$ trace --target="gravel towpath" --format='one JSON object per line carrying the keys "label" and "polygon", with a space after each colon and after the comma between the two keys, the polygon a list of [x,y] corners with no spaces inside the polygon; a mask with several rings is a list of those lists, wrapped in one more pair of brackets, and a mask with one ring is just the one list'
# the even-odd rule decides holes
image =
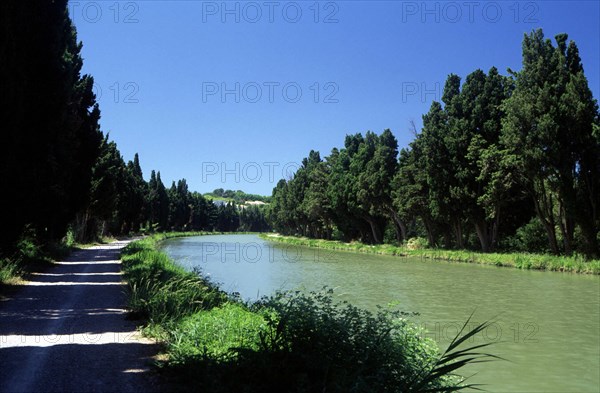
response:
{"label": "gravel towpath", "polygon": [[120,251],[128,241],[118,241],[112,243],[73,252],[67,259],[41,273],[34,273],[25,284],[10,289],[0,302],[0,392],[145,392],[161,390],[156,377],[150,370],[150,363],[158,351],[157,345],[141,337],[136,331],[136,322],[127,319],[125,287],[121,273]]}

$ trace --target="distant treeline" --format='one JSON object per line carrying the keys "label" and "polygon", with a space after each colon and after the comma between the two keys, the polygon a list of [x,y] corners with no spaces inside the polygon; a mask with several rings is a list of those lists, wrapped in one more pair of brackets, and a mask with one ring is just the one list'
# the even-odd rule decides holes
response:
{"label": "distant treeline", "polygon": [[0,151],[1,204],[3,208],[0,230],[0,257],[10,256],[24,236],[35,238],[42,244],[60,241],[69,230],[80,241],[90,240],[106,234],[119,235],[144,229],[173,230],[263,231],[268,228],[261,209],[254,207],[241,211],[232,203],[217,207],[200,194],[189,191],[185,179],[174,182],[169,189],[165,188],[158,173],[152,172],[149,183],[144,180],[138,156],[126,164],[116,146],[99,128],[100,112],[93,90],[93,77],[81,74],[83,62],[81,55],[82,44],[78,42],[75,29],[68,14],[67,0],[25,2],[8,0],[0,2],[0,87],[0,122],[3,136]]}
{"label": "distant treeline", "polygon": [[343,149],[335,148],[323,161],[318,152],[311,151],[291,181],[281,180],[273,192],[269,218],[275,229],[284,234],[297,234],[315,238],[357,240],[372,243],[403,241],[410,237],[422,236],[427,238],[430,245],[451,248],[478,248],[486,252],[496,249],[570,254],[576,251],[597,258],[600,221],[600,119],[597,102],[590,91],[576,44],[564,34],[556,35],[556,46],[538,30],[525,35],[523,43],[523,66],[520,72],[509,71],[510,76],[501,76],[494,67],[487,74],[478,69],[467,76],[463,84],[459,76],[450,74],[445,84],[441,103],[433,102],[429,111],[423,118],[423,128],[419,133],[413,125],[414,140],[399,152],[396,139],[388,129],[379,136],[371,132],[346,136]]}
{"label": "distant treeline", "polygon": [[227,199],[231,199],[237,203],[243,203],[247,201],[259,201],[267,203],[270,201],[271,197],[269,196],[264,196],[256,194],[248,194],[241,190],[234,191],[232,190],[224,190],[223,188],[219,188],[210,193],[203,194],[208,197],[217,197]]}
{"label": "distant treeline", "polygon": [[92,170],[93,174],[91,183],[89,203],[86,208],[77,215],[72,227],[77,237],[84,240],[96,238],[105,234],[123,234],[142,231],[222,231],[226,232],[245,231],[262,232],[270,230],[262,206],[246,206],[242,209],[233,201],[217,205],[200,193],[189,191],[186,179],[174,181],[168,189],[164,185],[159,172],[152,171],[148,183],[144,180],[138,154],[126,165],[119,152],[115,142],[109,141],[107,135],[100,147],[100,154]]}

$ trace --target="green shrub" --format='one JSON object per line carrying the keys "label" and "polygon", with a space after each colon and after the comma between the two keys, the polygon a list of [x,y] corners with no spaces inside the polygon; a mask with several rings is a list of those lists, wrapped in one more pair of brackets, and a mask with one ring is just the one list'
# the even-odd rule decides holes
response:
{"label": "green shrub", "polygon": [[[405,391],[425,371],[433,368],[438,354],[437,345],[432,341],[421,337],[417,328],[405,318],[407,314],[382,308],[375,314],[348,304],[334,302],[331,290],[306,294],[298,292],[284,292],[265,299],[255,306],[259,310],[266,308],[275,311],[277,318],[269,319],[269,334],[262,335],[260,360],[250,356],[253,364],[263,364],[268,358],[265,374],[273,375],[270,388],[283,391],[319,391],[342,392]],[[433,382],[430,387],[440,387],[445,381]]]}
{"label": "green shrub", "polygon": [[76,242],[75,235],[73,228],[70,225],[67,231],[67,232],[64,237],[63,236],[62,242],[66,247],[70,248],[74,246]]}
{"label": "green shrub", "polygon": [[[461,353],[455,349],[464,341],[454,341],[450,351],[440,356],[437,346],[431,339],[424,339],[421,331],[406,318],[408,314],[387,309],[372,313],[345,303],[334,302],[332,290],[305,294],[298,292],[280,292],[250,306],[250,312],[238,305],[230,305],[199,313],[182,320],[171,339],[169,369],[182,378],[187,389],[217,392],[370,392],[453,391],[462,389],[460,377],[452,375],[453,371],[472,360],[482,358],[470,348]],[[463,335],[465,341],[487,326],[482,324],[477,331]]]}
{"label": "green shrub", "polygon": [[17,244],[17,259],[24,262],[31,262],[36,261],[42,258],[42,251],[40,246],[38,246],[34,238],[28,237],[23,237]]}
{"label": "green shrub", "polygon": [[18,276],[19,272],[20,272],[17,264],[9,259],[0,259],[0,283],[5,283],[9,282]]}
{"label": "green shrub", "polygon": [[539,218],[533,217],[530,222],[519,228],[514,235],[505,240],[503,246],[510,250],[532,253],[545,253],[549,251],[546,231],[542,223]]}
{"label": "green shrub", "polygon": [[251,312],[241,305],[229,303],[209,311],[201,311],[185,318],[179,323],[169,339],[168,347],[170,355],[170,361],[174,364],[183,364],[193,359],[210,359],[214,361],[222,361],[233,360],[240,349],[253,350],[258,350],[260,333],[266,329],[266,320],[259,314]]}
{"label": "green shrub", "polygon": [[409,250],[419,250],[428,248],[428,242],[426,239],[422,238],[418,237],[420,238],[410,238],[406,243],[406,248]]}

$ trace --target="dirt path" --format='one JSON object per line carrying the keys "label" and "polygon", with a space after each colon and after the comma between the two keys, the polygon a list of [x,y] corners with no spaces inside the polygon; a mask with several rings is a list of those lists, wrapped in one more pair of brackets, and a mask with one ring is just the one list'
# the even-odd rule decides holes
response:
{"label": "dirt path", "polygon": [[160,390],[149,368],[150,358],[157,353],[157,346],[147,340],[142,339],[135,331],[135,322],[126,319],[124,286],[120,270],[119,252],[128,242],[122,241],[74,252],[68,259],[43,273],[34,274],[28,283],[10,291],[11,295],[0,302],[0,392],[39,392],[43,391],[90,392],[155,391]]}

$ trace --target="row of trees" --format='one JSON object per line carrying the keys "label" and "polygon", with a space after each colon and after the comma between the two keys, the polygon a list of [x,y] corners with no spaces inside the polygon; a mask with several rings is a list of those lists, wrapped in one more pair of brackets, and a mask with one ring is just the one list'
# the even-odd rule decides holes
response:
{"label": "row of trees", "polygon": [[60,241],[71,226],[78,240],[88,240],[107,233],[119,235],[143,228],[165,230],[215,230],[224,231],[268,229],[262,211],[257,207],[241,210],[233,203],[217,207],[200,194],[189,191],[185,179],[174,182],[168,190],[164,185],[159,174],[153,171],[148,182],[144,180],[138,156],[126,163],[115,144],[99,129],[100,111],[92,89],[94,81],[91,76],[81,74],[83,62],[81,55],[82,44],[78,42],[76,32],[68,13],[67,0],[25,2],[8,0],[0,2],[0,87],[0,119],[4,137],[0,145],[0,165],[2,220],[0,227],[0,256],[10,255],[23,235],[34,236],[42,243]]}
{"label": "row of trees", "polygon": [[567,34],[556,35],[556,47],[538,30],[525,36],[523,43],[523,69],[502,77],[494,67],[487,74],[478,69],[467,76],[462,86],[460,76],[451,74],[446,81],[441,102],[433,102],[429,111],[423,118],[423,128],[405,150],[398,152],[397,141],[388,129],[378,136],[371,132],[347,136],[343,148],[334,150],[323,161],[318,153],[312,150],[292,179],[280,181],[273,192],[269,216],[274,228],[283,233],[325,238],[359,239],[366,242],[381,243],[392,230],[397,241],[420,235],[426,236],[430,244],[456,248],[477,247],[486,252],[513,244],[516,236],[536,228],[545,233],[547,248],[550,252],[570,254],[576,250],[590,256],[598,256],[600,189],[600,118],[597,104],[588,86],[576,44],[572,41],[567,44]]}
{"label": "row of trees", "polygon": [[263,210],[260,206],[239,206],[232,202],[217,205],[199,193],[190,191],[185,178],[173,183],[167,189],[162,181],[160,172],[151,171],[149,182],[145,182],[137,153],[132,161],[125,163],[118,150],[116,143],[106,136],[101,144],[99,157],[92,169],[92,175],[89,202],[84,210],[76,216],[74,231],[79,240],[86,240],[108,234],[124,234],[141,230],[158,231],[170,230],[181,231],[264,231],[269,230]]}
{"label": "row of trees", "polygon": [[103,139],[98,124],[100,112],[92,91],[93,77],[81,74],[82,62],[81,49],[67,12],[66,0],[29,2],[3,1],[0,5],[0,84],[2,91],[0,98],[0,117],[3,131],[0,146],[0,165],[2,220],[0,227],[0,247],[4,250],[12,247],[27,226],[45,241],[62,237],[75,214],[86,206],[88,199],[91,170]]}

